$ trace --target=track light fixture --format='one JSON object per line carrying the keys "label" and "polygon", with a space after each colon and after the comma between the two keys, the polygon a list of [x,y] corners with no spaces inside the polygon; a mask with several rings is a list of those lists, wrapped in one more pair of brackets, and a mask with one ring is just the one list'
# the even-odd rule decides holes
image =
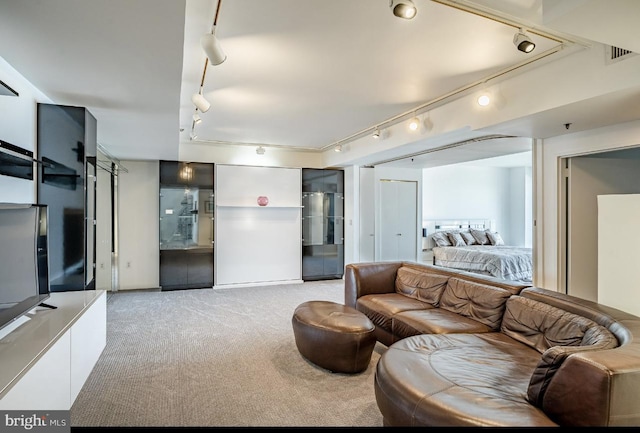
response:
{"label": "track light fixture", "polygon": [[208,58],[210,63],[215,66],[220,64],[224,62],[227,57],[223,50],[219,41],[214,33],[215,29],[210,33],[202,36],[200,42],[202,47]]}
{"label": "track light fixture", "polygon": [[335,148],[334,149],[335,152],[342,152],[342,145],[340,144],[336,144]]}
{"label": "track light fixture", "polygon": [[[200,84],[199,92],[192,95],[192,102],[199,111],[204,113],[208,111],[211,104],[206,100],[202,94],[205,80],[208,62],[213,65],[217,65],[225,61],[226,55],[222,49],[214,33],[216,26],[222,0],[218,0],[211,33],[204,35],[201,39],[201,45],[207,56],[205,60],[204,67]],[[198,123],[195,117],[194,115],[194,122]]]}
{"label": "track light fixture", "polygon": [[202,121],[201,117],[197,114],[199,113],[195,113],[193,116],[193,120],[195,124],[200,124]]}
{"label": "track light fixture", "polygon": [[201,37],[200,42],[202,48],[206,54],[210,63],[215,66],[224,62],[227,57],[223,50],[221,45],[215,34],[216,27],[222,1],[223,0],[218,0],[211,32],[206,34]]}
{"label": "track light fixture", "polygon": [[208,111],[210,107],[211,104],[205,99],[201,92],[202,92],[202,88],[201,86],[200,92],[193,95],[192,97],[192,101],[193,103],[199,111],[203,112],[203,113]]}
{"label": "track light fixture", "polygon": [[522,28],[514,35],[513,42],[515,46],[516,46],[518,50],[525,53],[529,53],[533,51],[535,47],[535,45]]}
{"label": "track light fixture", "polygon": [[413,1],[409,0],[390,0],[390,7],[394,15],[397,17],[405,19],[410,19],[414,18],[417,13],[417,9]]}
{"label": "track light fixture", "polygon": [[381,137],[381,133],[378,127],[376,127],[372,135],[374,139],[379,139]]}
{"label": "track light fixture", "polygon": [[256,153],[259,155],[264,155],[266,150],[265,149],[263,146],[259,146],[256,150]]}
{"label": "track light fixture", "polygon": [[190,139],[193,140],[197,139],[198,136],[197,135],[195,132],[191,132],[190,135]]}

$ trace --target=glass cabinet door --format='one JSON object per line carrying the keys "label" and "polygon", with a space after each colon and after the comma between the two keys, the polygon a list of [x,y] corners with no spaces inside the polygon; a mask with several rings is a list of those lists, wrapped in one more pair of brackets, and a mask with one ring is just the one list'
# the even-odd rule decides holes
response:
{"label": "glass cabinet door", "polygon": [[302,176],[303,233],[302,252],[302,272],[303,280],[312,280],[334,278],[341,278],[344,271],[344,211],[343,174],[341,170],[303,169]]}
{"label": "glass cabinet door", "polygon": [[195,248],[210,248],[213,244],[213,190],[194,187],[161,187],[160,194],[160,250]]}
{"label": "glass cabinet door", "polygon": [[159,204],[160,234],[160,284],[163,290],[213,287],[214,207],[213,172],[213,164],[161,161],[160,170],[160,199]]}

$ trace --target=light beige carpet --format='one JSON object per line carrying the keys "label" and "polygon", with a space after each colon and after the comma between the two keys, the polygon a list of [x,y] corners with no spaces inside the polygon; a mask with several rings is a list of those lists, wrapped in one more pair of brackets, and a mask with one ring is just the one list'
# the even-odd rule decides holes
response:
{"label": "light beige carpet", "polygon": [[71,409],[72,427],[161,426],[338,427],[382,427],[382,418],[375,401],[373,379],[375,364],[385,349],[383,345],[376,345],[369,368],[363,373],[352,375],[331,373],[308,362],[297,352],[291,324],[292,313],[300,303],[310,300],[344,301],[344,283],[341,279],[298,284],[220,289],[198,289],[166,292],[156,291],[117,292],[109,296],[107,306],[107,346]]}

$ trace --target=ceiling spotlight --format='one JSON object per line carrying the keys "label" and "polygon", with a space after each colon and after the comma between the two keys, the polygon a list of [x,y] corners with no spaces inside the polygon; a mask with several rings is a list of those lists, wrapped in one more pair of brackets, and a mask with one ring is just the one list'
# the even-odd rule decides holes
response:
{"label": "ceiling spotlight", "polygon": [[201,117],[196,113],[193,116],[193,120],[195,124],[200,124],[202,121]]}
{"label": "ceiling spotlight", "polygon": [[193,104],[203,113],[208,111],[210,107],[210,103],[205,99],[201,93],[195,93],[197,94],[193,94],[192,99]]}
{"label": "ceiling spotlight", "polygon": [[259,155],[264,155],[266,150],[265,149],[264,147],[260,146],[256,149],[256,153]]}
{"label": "ceiling spotlight", "polygon": [[381,135],[379,128],[376,127],[373,133],[373,138],[375,139],[379,139]]}
{"label": "ceiling spotlight", "polygon": [[191,132],[190,135],[190,139],[193,140],[197,139],[198,136],[197,135],[195,132]]}
{"label": "ceiling spotlight", "polygon": [[413,117],[409,122],[409,129],[413,131],[414,131],[418,130],[420,123],[420,119],[419,121],[418,117]]}
{"label": "ceiling spotlight", "polygon": [[394,15],[397,17],[405,19],[410,19],[414,18],[417,13],[417,9],[412,0],[390,0],[390,7]]}
{"label": "ceiling spotlight", "polygon": [[342,146],[341,144],[337,144],[334,149],[335,152],[341,152],[342,150]]}
{"label": "ceiling spotlight", "polygon": [[478,97],[477,102],[480,106],[488,106],[491,100],[489,95],[487,94],[483,94]]}
{"label": "ceiling spotlight", "polygon": [[224,62],[227,57],[223,50],[219,41],[213,32],[202,36],[200,41],[201,45],[209,60],[212,65],[218,65]]}
{"label": "ceiling spotlight", "polygon": [[529,53],[533,51],[535,47],[535,45],[527,35],[523,29],[519,29],[518,33],[515,34],[513,40],[514,45],[516,46],[518,50],[525,53]]}

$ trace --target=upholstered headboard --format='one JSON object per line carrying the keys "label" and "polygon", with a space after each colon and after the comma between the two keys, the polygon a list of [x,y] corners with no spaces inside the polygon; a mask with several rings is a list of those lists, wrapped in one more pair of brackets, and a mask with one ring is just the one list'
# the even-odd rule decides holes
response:
{"label": "upholstered headboard", "polygon": [[431,236],[436,232],[443,231],[458,230],[463,231],[471,228],[484,230],[485,229],[489,229],[495,232],[495,221],[488,219],[444,219],[440,220],[427,220],[423,221],[423,235],[426,235],[426,240],[423,244],[425,249],[431,249],[436,245]]}

